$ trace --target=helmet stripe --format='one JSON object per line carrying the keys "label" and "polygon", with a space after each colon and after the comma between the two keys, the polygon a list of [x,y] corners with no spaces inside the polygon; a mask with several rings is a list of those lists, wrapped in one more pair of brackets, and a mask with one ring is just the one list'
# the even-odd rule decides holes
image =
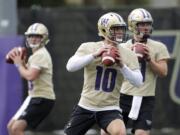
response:
{"label": "helmet stripe", "polygon": [[145,19],[146,15],[143,9],[140,9],[140,10],[142,13]]}
{"label": "helmet stripe", "polygon": [[149,13],[145,10],[144,9],[140,9],[140,10],[142,13],[145,19],[146,18],[150,18],[150,17]]}
{"label": "helmet stripe", "polygon": [[38,29],[38,24],[36,22],[35,26],[34,24],[31,30],[33,31],[36,31],[37,27]]}
{"label": "helmet stripe", "polygon": [[148,18],[150,18],[150,16],[151,16],[149,12],[147,12]]}
{"label": "helmet stripe", "polygon": [[118,18],[120,22],[123,22],[123,20],[118,14],[114,13],[114,15]]}

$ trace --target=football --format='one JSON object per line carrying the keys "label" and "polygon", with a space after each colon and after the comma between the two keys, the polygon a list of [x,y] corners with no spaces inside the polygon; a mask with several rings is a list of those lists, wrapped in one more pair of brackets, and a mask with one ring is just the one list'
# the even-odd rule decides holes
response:
{"label": "football", "polygon": [[[25,47],[19,47],[17,48],[19,52],[22,52],[22,59],[24,59],[27,55],[27,51]],[[11,49],[7,54],[5,59],[6,61],[6,63],[13,64],[14,64],[13,60],[9,57],[10,53],[14,53]],[[14,51],[15,51],[15,50],[14,49]]]}
{"label": "football", "polygon": [[143,58],[145,54],[145,50],[142,43],[136,43],[132,48],[132,49],[136,54],[139,60],[143,59]]}
{"label": "football", "polygon": [[102,56],[102,63],[106,66],[111,66],[115,64],[116,60],[116,54],[114,48],[110,48],[108,51],[103,53]]}

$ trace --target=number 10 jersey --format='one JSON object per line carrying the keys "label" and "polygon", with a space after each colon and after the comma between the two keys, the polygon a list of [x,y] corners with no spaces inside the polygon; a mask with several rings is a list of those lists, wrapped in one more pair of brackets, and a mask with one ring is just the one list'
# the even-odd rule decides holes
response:
{"label": "number 10 jersey", "polygon": [[[112,66],[107,67],[102,64],[100,56],[99,58],[95,59],[85,67],[84,68],[84,82],[80,100],[79,102],[79,106],[89,110],[95,111],[114,110],[114,109],[119,110],[119,106],[120,90],[122,83],[124,79],[123,76],[120,71],[120,67],[116,64]],[[139,69],[139,66],[137,58],[133,52],[126,48],[124,48],[120,46],[118,46],[120,55],[124,63],[132,70]],[[89,42],[87,43],[83,43],[78,49],[75,54],[75,55],[80,56],[84,56],[90,54],[91,54],[96,51],[103,46],[104,46],[104,42]]]}

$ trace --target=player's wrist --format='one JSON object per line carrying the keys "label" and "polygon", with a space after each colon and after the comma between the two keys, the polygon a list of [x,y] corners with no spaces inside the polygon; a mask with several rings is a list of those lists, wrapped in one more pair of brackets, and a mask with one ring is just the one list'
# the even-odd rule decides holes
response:
{"label": "player's wrist", "polygon": [[122,68],[124,67],[124,64],[122,63],[118,63],[119,67]]}
{"label": "player's wrist", "polygon": [[146,59],[147,62],[151,62],[151,58],[149,57],[147,58]]}
{"label": "player's wrist", "polygon": [[93,53],[92,55],[95,60],[98,56],[96,55],[98,54]]}
{"label": "player's wrist", "polygon": [[120,64],[119,65],[120,69],[122,69],[126,68],[126,65],[122,63]]}
{"label": "player's wrist", "polygon": [[19,67],[23,66],[23,63],[16,63],[14,64],[16,68],[21,68]]}
{"label": "player's wrist", "polygon": [[16,68],[18,68],[19,69],[21,65],[19,64],[14,64]]}

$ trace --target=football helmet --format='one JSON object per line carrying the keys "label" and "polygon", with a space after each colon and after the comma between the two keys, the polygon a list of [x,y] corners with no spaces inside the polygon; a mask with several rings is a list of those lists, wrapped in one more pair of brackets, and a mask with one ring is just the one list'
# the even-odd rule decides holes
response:
{"label": "football helmet", "polygon": [[[98,21],[98,35],[117,44],[125,41],[126,39],[126,28],[127,26],[125,22],[122,17],[119,14],[111,12],[106,14],[102,15]],[[123,32],[122,36],[118,36],[114,33],[113,32],[112,28],[119,28],[123,30]]]}
{"label": "football helmet", "polygon": [[145,22],[149,22],[151,25],[149,32],[150,31],[149,35],[150,34],[152,33],[153,26],[152,28],[153,20],[153,19],[150,13],[146,10],[142,8],[137,8],[139,9],[135,9],[129,14],[128,19],[128,29],[132,32],[137,35],[140,35],[144,36],[144,33],[141,33],[138,28],[137,24],[140,23]]}
{"label": "football helmet", "polygon": [[[41,23],[35,23],[31,25],[30,25],[26,32],[25,31],[26,41],[26,45],[31,48],[35,48],[46,45],[49,41],[49,39],[48,35],[49,35],[47,27],[43,24]],[[28,39],[30,35],[34,35],[41,36],[42,38],[40,43],[36,44],[29,43],[29,39]]]}

